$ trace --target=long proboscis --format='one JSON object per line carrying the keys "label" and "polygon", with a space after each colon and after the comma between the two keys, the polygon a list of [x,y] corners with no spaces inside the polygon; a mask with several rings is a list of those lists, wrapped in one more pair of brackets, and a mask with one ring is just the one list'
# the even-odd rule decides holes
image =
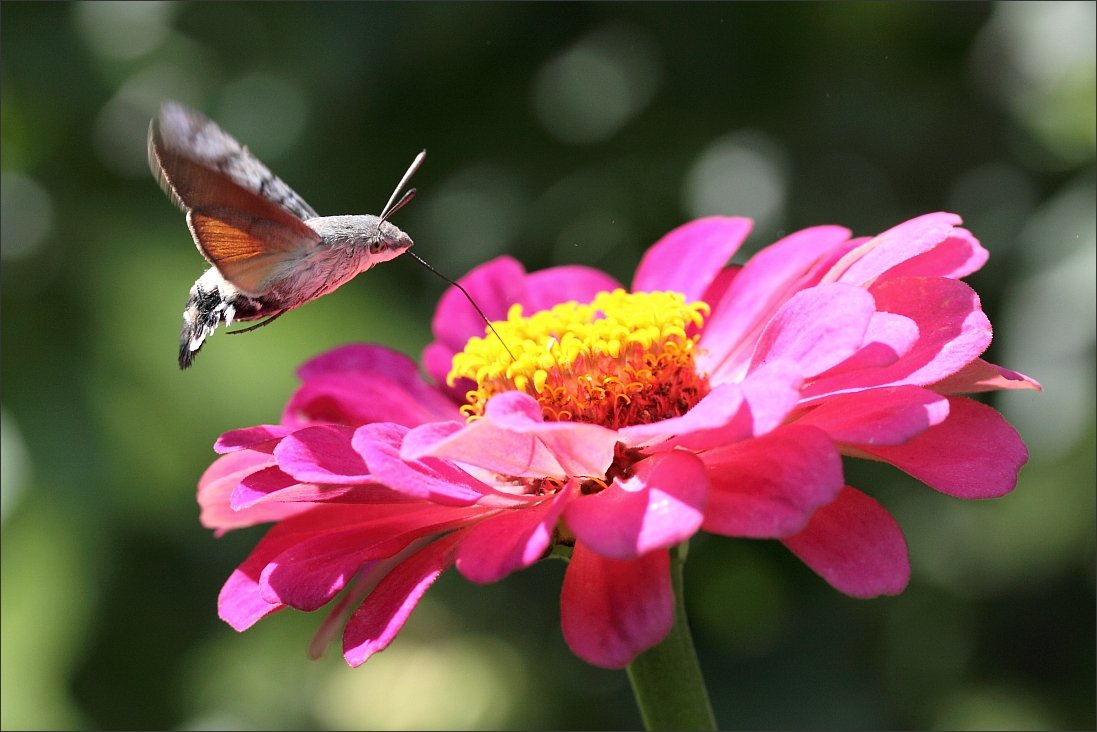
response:
{"label": "long proboscis", "polygon": [[438,271],[430,264],[409,249],[406,253],[432,273],[456,288],[461,292],[476,311],[510,356],[513,362],[517,360],[513,353],[497,331],[491,322],[464,287],[457,282]]}

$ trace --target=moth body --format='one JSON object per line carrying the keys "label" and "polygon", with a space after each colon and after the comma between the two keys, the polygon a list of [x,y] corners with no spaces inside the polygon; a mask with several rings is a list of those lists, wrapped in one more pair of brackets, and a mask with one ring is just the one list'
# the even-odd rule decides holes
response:
{"label": "moth body", "polygon": [[418,155],[380,215],[319,216],[314,209],[246,149],[208,118],[178,103],[166,102],[150,126],[148,144],[150,168],[169,198],[185,212],[187,223],[197,248],[212,266],[192,285],[185,308],[180,336],[179,366],[186,369],[207,339],[221,323],[265,319],[259,324],[236,332],[259,328],[285,312],[328,293],[377,264],[395,258],[412,246],[412,238],[385,219],[409,201],[415,190],[411,188],[397,201],[397,196],[422,161],[425,151]]}

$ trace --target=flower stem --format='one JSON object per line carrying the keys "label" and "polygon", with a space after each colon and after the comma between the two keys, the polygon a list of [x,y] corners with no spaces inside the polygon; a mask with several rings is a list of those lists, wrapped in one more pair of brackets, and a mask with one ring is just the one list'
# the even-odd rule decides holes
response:
{"label": "flower stem", "polygon": [[684,543],[671,550],[671,573],[675,604],[674,623],[666,638],[658,645],[639,655],[628,667],[627,671],[646,730],[717,730],[715,719],[701,672],[686,618],[683,590],[683,571],[688,545]]}

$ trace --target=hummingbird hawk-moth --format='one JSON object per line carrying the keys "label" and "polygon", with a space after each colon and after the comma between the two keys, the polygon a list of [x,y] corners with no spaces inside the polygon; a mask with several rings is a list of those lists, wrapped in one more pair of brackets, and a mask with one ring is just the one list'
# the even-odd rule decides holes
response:
{"label": "hummingbird hawk-moth", "polygon": [[264,326],[287,311],[330,292],[375,265],[397,257],[413,246],[412,238],[386,220],[410,200],[416,189],[400,193],[425,158],[425,150],[418,154],[379,215],[320,216],[302,198],[237,141],[205,116],[177,102],[165,102],[149,129],[148,154],[151,171],[169,198],[182,210],[197,248],[212,266],[192,285],[183,315],[178,359],[181,370],[190,366],[204,342],[222,322],[261,320],[257,325],[231,332],[238,333]]}

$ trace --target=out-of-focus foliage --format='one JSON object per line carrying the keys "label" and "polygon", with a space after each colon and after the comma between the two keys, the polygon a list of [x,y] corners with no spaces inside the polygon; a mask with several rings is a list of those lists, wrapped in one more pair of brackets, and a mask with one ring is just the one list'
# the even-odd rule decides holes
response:
{"label": "out-of-focus foliage", "polygon": [[894,511],[908,534],[914,568],[910,588],[900,597],[860,602],[834,592],[776,545],[707,537],[693,542],[686,578],[691,618],[719,720],[728,728],[1094,728],[1094,504],[1094,4],[366,3],[4,3],[0,10],[2,186],[3,560],[2,723],[3,728],[628,728],[640,725],[624,674],[589,668],[568,653],[558,630],[559,565],[547,564],[483,588],[448,574],[435,586],[391,649],[354,671],[334,653],[314,664],[303,650],[320,617],[283,613],[238,636],[215,617],[218,587],[262,533],[256,528],[216,540],[197,524],[193,488],[223,430],[276,420],[295,383],[293,367],[330,347],[353,340],[377,341],[416,356],[429,339],[429,314],[444,286],[405,259],[391,262],[255,334],[214,338],[186,374],[174,362],[185,292],[204,267],[183,223],[146,171],[144,135],[161,98],[177,98],[204,110],[244,142],[323,214],[377,212],[415,151],[429,149],[415,202],[396,217],[423,256],[454,277],[487,258],[510,253],[531,268],[577,262],[600,266],[626,281],[644,248],[667,230],[701,214],[753,216],[752,247],[799,227],[834,222],[868,235],[924,211],[955,210],[993,253],[988,266],[971,278],[998,329],[988,358],[1041,379],[1046,391],[993,399],[1029,441],[1033,456],[1012,496],[982,503],[955,502],[889,470],[853,469],[849,478]]}

